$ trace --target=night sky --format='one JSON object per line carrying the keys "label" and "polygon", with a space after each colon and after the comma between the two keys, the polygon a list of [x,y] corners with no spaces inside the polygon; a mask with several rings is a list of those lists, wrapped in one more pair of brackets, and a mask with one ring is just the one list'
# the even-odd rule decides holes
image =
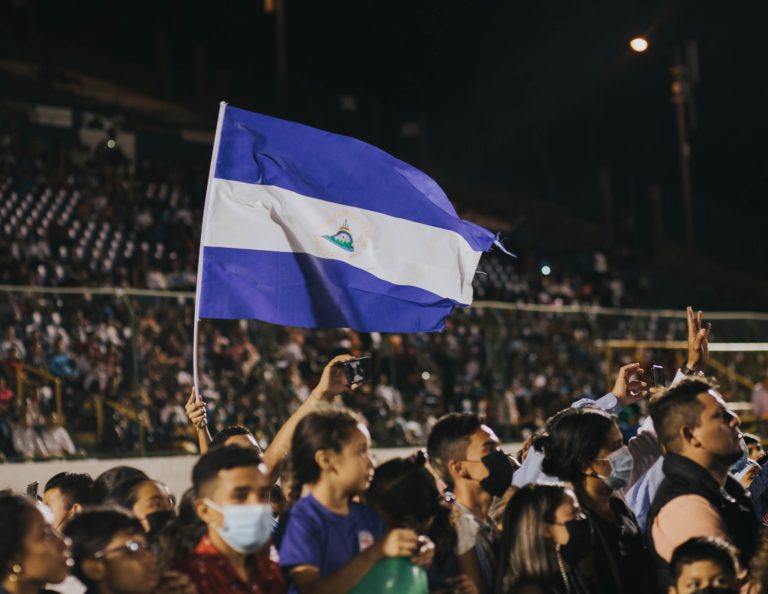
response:
{"label": "night sky", "polygon": [[[286,0],[288,102],[285,117],[368,140],[426,169],[441,182],[454,180],[478,187],[478,196],[486,186],[562,205],[575,215],[595,220],[601,204],[597,173],[605,167],[611,176],[617,222],[630,217],[637,233],[649,233],[648,193],[651,183],[660,187],[669,239],[683,241],[674,109],[670,99],[671,49],[694,40],[698,44],[700,80],[693,90],[696,125],[690,132],[697,246],[703,253],[737,263],[747,251],[759,263],[768,250],[757,242],[768,213],[768,172],[764,139],[768,125],[767,42],[763,19],[737,2],[569,1],[546,2],[429,0],[385,1]],[[130,82],[150,92],[188,104],[213,123],[218,100],[278,115],[275,62],[275,16],[264,13],[262,1],[132,3],[111,1],[35,2],[32,11],[6,0],[3,54],[38,56],[43,47],[56,47],[55,60]],[[158,73],[158,32],[164,32],[169,48],[169,80],[157,82],[141,73]],[[652,46],[644,55],[631,52],[627,41],[639,34],[647,35]],[[418,122],[421,137],[403,137],[401,124]],[[202,51],[205,57],[204,94],[194,67]],[[341,95],[354,96],[356,109],[350,113],[340,108]],[[503,213],[505,204],[494,204],[491,209]]]}

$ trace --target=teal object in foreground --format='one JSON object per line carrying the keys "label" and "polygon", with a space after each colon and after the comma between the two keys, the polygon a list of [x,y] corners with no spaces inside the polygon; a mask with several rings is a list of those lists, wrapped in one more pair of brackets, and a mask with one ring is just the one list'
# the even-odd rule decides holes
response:
{"label": "teal object in foreground", "polygon": [[379,561],[349,593],[354,594],[428,594],[428,582],[425,570],[421,567],[413,565],[407,557],[395,557]]}

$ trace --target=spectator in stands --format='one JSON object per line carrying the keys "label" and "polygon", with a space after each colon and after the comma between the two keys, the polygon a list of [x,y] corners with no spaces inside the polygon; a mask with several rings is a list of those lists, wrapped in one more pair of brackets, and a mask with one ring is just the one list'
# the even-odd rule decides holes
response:
{"label": "spectator in stands", "polygon": [[58,413],[53,412],[47,415],[45,426],[40,430],[40,437],[49,456],[56,457],[62,457],[66,455],[76,455],[78,451],[69,433],[65,427]]}
{"label": "spectator in stands", "polygon": [[739,565],[736,552],[732,546],[723,540],[715,537],[697,537],[688,540],[675,549],[670,562],[670,569],[673,581],[668,594],[695,594],[703,592],[715,592],[719,594],[736,594],[738,590],[738,581]]}
{"label": "spectator in stands", "polygon": [[701,536],[721,537],[739,548],[742,565],[747,566],[755,550],[758,524],[751,500],[745,490],[729,473],[730,466],[742,457],[739,417],[730,412],[713,383],[700,379],[683,381],[650,402],[650,412],[661,443],[666,452],[663,465],[664,479],[655,495],[648,518],[649,539],[660,582],[665,589],[672,581],[669,564],[675,548],[690,538]]}
{"label": "spectator in stands", "polygon": [[46,457],[48,453],[42,439],[36,430],[35,426],[34,413],[29,407],[19,413],[17,417],[17,421],[11,424],[13,447],[16,452],[25,459],[31,459],[37,457]]}
{"label": "spectator in stands", "polygon": [[60,472],[49,479],[45,486],[43,494],[43,501],[51,510],[53,514],[53,527],[59,530],[65,522],[83,511],[84,507],[92,505],[93,501],[93,480],[89,474],[79,474],[68,472]]}
{"label": "spectator in stands", "polygon": [[497,528],[489,516],[494,497],[502,497],[511,485],[514,467],[500,447],[500,440],[489,427],[482,424],[478,416],[471,413],[450,413],[437,421],[430,434],[427,443],[430,464],[455,498],[453,518],[458,538],[456,551],[463,571],[473,579],[480,592],[492,592],[496,568],[495,563],[499,536]]}
{"label": "spectator in stands", "polygon": [[400,528],[411,528],[419,534],[426,534],[435,544],[435,557],[427,572],[430,591],[444,590],[476,594],[478,590],[473,580],[466,574],[462,574],[456,553],[457,534],[450,522],[450,508],[443,504],[433,476],[425,467],[426,453],[420,449],[417,454],[407,459],[398,458],[387,461],[376,468],[373,480],[365,496],[366,502],[383,518],[387,529]]}
{"label": "spectator in stands", "polygon": [[135,477],[124,481],[116,485],[104,498],[104,504],[111,504],[119,506],[131,512],[139,521],[150,539],[154,541],[162,527],[175,516],[172,496],[167,486],[159,481],[141,477]]}
{"label": "spectator in stands", "polygon": [[578,565],[593,549],[593,530],[588,517],[582,512],[575,494],[564,484],[543,484],[531,483],[522,488],[511,497],[504,514],[500,554],[495,589],[496,594],[523,592],[527,594],[588,594],[590,590],[578,570]]}
{"label": "spectator in stands", "polygon": [[[284,526],[279,542],[280,565],[290,578],[290,592],[297,594],[347,594],[380,559],[399,556],[411,557],[414,562],[425,565],[431,562],[435,546],[424,536],[421,541],[413,529],[393,529],[388,532],[380,518],[371,508],[352,501],[353,497],[361,495],[369,486],[373,473],[373,465],[368,453],[370,439],[366,429],[354,416],[344,410],[326,409],[310,413],[298,423],[291,444],[291,500],[295,502],[282,519]],[[303,498],[299,496],[305,488],[307,493]]]}
{"label": "spectator in stands", "polygon": [[603,592],[650,593],[656,589],[649,574],[652,567],[636,518],[616,492],[625,489],[629,484],[633,474],[634,459],[631,450],[624,443],[615,417],[601,409],[592,407],[565,409],[550,420],[546,434],[540,439],[545,453],[542,469],[546,474],[573,484],[581,507],[590,519],[596,535],[592,551],[595,571],[594,578]]}
{"label": "spectator in stands", "polygon": [[87,594],[149,594],[157,592],[184,594],[201,594],[185,575],[174,572],[167,572],[161,575],[158,569],[157,557],[151,549],[140,523],[130,514],[122,510],[111,508],[95,507],[85,511],[67,523],[64,528],[65,535],[71,539],[74,562],[73,573],[87,587]]}
{"label": "spectator in stands", "polygon": [[209,594],[226,594],[236,591],[259,592],[263,594],[284,594],[286,590],[285,582],[278,566],[260,551],[269,543],[272,525],[269,498],[270,487],[266,469],[258,452],[253,449],[230,445],[210,450],[199,459],[193,468],[192,477],[195,500],[195,512],[208,528],[197,544],[178,567],[189,576],[200,591]]}
{"label": "spectator in stands", "polygon": [[61,583],[67,576],[70,554],[67,545],[50,523],[50,512],[45,508],[37,505],[25,497],[5,491],[0,493],[0,525],[2,529],[2,538],[0,538],[0,590],[12,594],[37,594],[43,592],[46,583]]}

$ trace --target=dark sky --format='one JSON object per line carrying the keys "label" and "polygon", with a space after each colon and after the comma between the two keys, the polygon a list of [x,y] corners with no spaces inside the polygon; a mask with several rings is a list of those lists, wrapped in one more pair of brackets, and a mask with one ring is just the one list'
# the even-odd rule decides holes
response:
{"label": "dark sky", "polygon": [[[435,174],[555,201],[587,216],[599,210],[598,169],[607,168],[612,178],[617,217],[631,215],[639,226],[648,224],[648,187],[658,184],[672,235],[680,230],[681,216],[674,110],[670,100],[671,49],[691,41],[697,41],[701,79],[693,90],[697,126],[691,133],[693,184],[701,249],[738,257],[743,239],[761,233],[768,210],[768,172],[764,139],[768,125],[767,42],[762,18],[739,3],[702,0],[683,2],[651,0],[521,2],[513,0],[285,0],[289,103],[286,117],[370,140]],[[31,39],[59,46],[61,57],[110,70],[114,76],[158,72],[158,31],[166,32],[170,50],[170,85],[155,90],[215,115],[215,99],[223,98],[269,113],[277,113],[274,16],[264,14],[261,1],[175,2],[134,3],[86,0],[77,3],[33,2],[34,25],[30,37],[13,29],[19,43],[11,49],[18,54]],[[207,97],[196,100],[195,55],[199,47],[205,48]],[[627,41],[636,34],[648,34],[652,48],[643,55],[630,52]],[[400,137],[400,123],[419,120],[425,136],[420,140]],[[358,110],[350,115],[338,109],[341,93],[358,97]],[[22,23],[27,10],[5,0],[3,11]]]}

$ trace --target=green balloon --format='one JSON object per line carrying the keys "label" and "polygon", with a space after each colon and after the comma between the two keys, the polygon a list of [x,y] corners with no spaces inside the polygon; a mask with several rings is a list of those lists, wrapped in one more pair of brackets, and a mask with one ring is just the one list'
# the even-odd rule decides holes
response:
{"label": "green balloon", "polygon": [[375,564],[372,568],[350,592],[350,594],[428,594],[428,582],[426,573],[424,569],[411,563],[407,557],[395,557],[381,560]]}

